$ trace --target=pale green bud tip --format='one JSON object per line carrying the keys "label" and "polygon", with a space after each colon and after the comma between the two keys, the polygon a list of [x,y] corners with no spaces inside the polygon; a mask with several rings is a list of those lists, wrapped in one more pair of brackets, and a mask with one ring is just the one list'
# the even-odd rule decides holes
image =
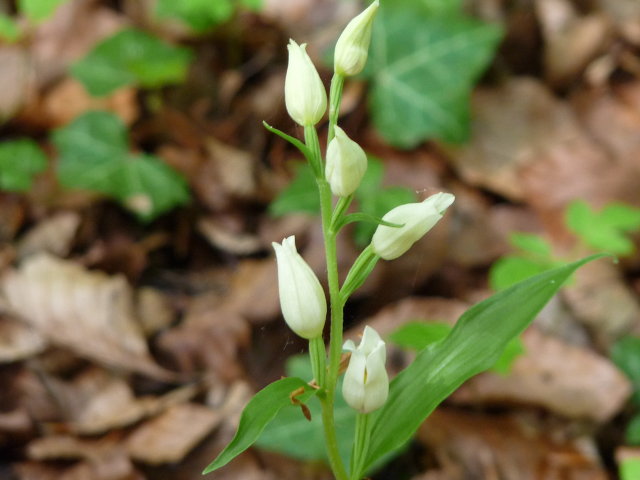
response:
{"label": "pale green bud tip", "polygon": [[389,381],[387,372],[385,367],[386,357],[385,343],[373,328],[366,326],[359,346],[356,347],[353,341],[349,340],[344,344],[344,349],[351,352],[351,358],[344,379],[342,391],[345,402],[360,413],[369,413],[381,407],[387,399],[389,391]]}
{"label": "pale green bud tip", "polygon": [[348,76],[356,75],[362,71],[367,61],[372,29],[373,21],[379,7],[379,1],[376,0],[366,9],[360,14],[351,20],[342,33],[337,42],[335,50],[334,63],[334,69],[337,74]]}
{"label": "pale green bud tip", "polygon": [[288,67],[285,79],[285,102],[287,110],[292,119],[302,126],[313,126],[320,121],[327,108],[327,95],[321,79],[314,65],[306,52],[306,44],[299,45],[291,39],[288,46],[289,58]]}
{"label": "pale green bud tip", "polygon": [[337,196],[345,197],[351,195],[358,188],[367,168],[367,157],[364,151],[357,143],[350,139],[340,127],[335,126],[335,135],[327,149],[327,157],[325,173],[326,178],[330,185],[332,193]]}
{"label": "pale green bud tip", "polygon": [[451,194],[442,192],[431,196],[419,203],[404,204],[393,209],[383,216],[383,220],[388,222],[402,225],[402,228],[379,225],[374,233],[371,244],[375,253],[385,260],[391,260],[397,258],[406,252],[412,245],[429,231],[442,217],[444,212],[454,201],[455,197]]}
{"label": "pale green bud tip", "polygon": [[276,256],[278,271],[279,298],[284,319],[290,328],[298,335],[306,339],[311,339],[321,336],[326,318],[327,310],[326,298],[320,282],[312,270],[296,250],[294,235],[282,240],[282,244],[272,243]]}

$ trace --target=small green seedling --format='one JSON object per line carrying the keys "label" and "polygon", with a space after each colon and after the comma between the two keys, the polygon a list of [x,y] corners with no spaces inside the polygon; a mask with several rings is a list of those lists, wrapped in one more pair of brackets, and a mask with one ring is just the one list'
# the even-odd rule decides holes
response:
{"label": "small green seedling", "polygon": [[262,9],[262,0],[218,0],[214,1],[208,0],[158,0],[156,7],[156,14],[160,19],[167,18],[178,19],[197,33],[203,33],[209,31],[217,26],[230,20],[238,7],[242,7],[256,11]]}
{"label": "small green seedling", "polygon": [[[36,24],[46,20],[54,14],[58,7],[70,0],[18,0],[17,5],[17,12],[19,17],[24,17],[32,24]],[[0,39],[10,43],[16,42],[21,39],[25,32],[21,28],[15,18],[4,14],[0,14]]]}
{"label": "small green seedling", "polygon": [[46,169],[47,165],[47,157],[37,143],[29,139],[19,139],[21,140],[7,141],[0,143],[0,190],[4,190],[18,192],[28,191],[31,187],[34,175]]}

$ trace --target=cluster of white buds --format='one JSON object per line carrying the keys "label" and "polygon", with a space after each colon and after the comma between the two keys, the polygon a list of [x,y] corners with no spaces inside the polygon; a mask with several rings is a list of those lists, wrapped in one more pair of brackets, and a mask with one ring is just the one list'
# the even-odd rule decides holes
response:
{"label": "cluster of white buds", "polygon": [[[291,236],[283,240],[282,244],[273,243],[277,260],[280,303],[285,321],[296,334],[310,340],[321,338],[327,312],[327,305],[324,292],[317,277],[296,250],[295,239]],[[381,407],[388,397],[389,381],[385,366],[386,352],[384,343],[374,329],[366,327],[359,347],[349,340],[344,345],[344,349],[351,352],[351,359],[344,378],[343,395],[348,404],[363,415]],[[398,206],[384,215],[383,220],[396,226],[379,225],[372,238],[371,249],[376,256],[388,260],[401,256],[442,218],[444,211],[455,201],[452,194],[438,193],[421,202]],[[306,51],[306,45],[291,40],[288,46],[289,61],[285,82],[285,101],[287,110],[292,119],[304,128],[314,127],[323,117],[327,109],[327,94],[321,79]],[[341,128],[334,124],[334,136],[327,146],[326,164],[323,173],[335,197],[348,197],[354,193],[360,184],[367,168],[367,156],[361,147],[347,136]],[[346,76],[356,75],[362,71],[366,62],[371,38],[373,20],[379,7],[379,0],[375,0],[371,5],[347,25],[336,44],[334,63],[335,74],[341,82]]]}
{"label": "cluster of white buds", "polygon": [[373,328],[366,325],[360,344],[356,347],[353,341],[349,340],[345,342],[343,349],[351,352],[351,357],[344,378],[342,390],[343,396],[348,405],[363,414],[370,413],[383,405],[388,397],[389,389],[389,380],[385,366],[386,358],[386,351],[384,342]]}

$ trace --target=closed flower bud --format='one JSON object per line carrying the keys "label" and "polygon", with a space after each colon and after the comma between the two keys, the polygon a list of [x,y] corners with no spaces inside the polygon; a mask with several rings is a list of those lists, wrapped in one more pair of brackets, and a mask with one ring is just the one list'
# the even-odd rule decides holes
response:
{"label": "closed flower bud", "polygon": [[306,51],[306,44],[299,45],[291,39],[288,46],[289,60],[285,81],[285,102],[287,110],[292,119],[302,126],[312,126],[318,123],[326,111],[327,105],[327,96],[324,86],[316,69]]}
{"label": "closed flower bud", "polygon": [[367,168],[367,158],[365,153],[359,145],[348,137],[342,128],[335,126],[335,136],[328,145],[325,174],[334,195],[344,197],[351,195],[358,187]]}
{"label": "closed flower bud", "polygon": [[385,260],[392,260],[404,254],[412,245],[429,231],[442,217],[444,212],[453,202],[455,197],[448,193],[439,193],[429,197],[420,203],[413,203],[401,205],[391,210],[382,217],[387,222],[403,225],[399,227],[394,227],[379,225],[372,238],[372,247],[375,253]]}
{"label": "closed flower bud", "polygon": [[327,306],[324,292],[317,277],[301,256],[297,253],[294,235],[284,239],[282,244],[272,243],[276,256],[278,271],[278,282],[280,303],[284,319],[290,328],[298,335],[306,339],[312,339],[318,337],[322,334],[327,312]]}
{"label": "closed flower bud", "polygon": [[381,407],[387,399],[389,390],[389,381],[385,366],[386,356],[385,344],[374,329],[368,326],[364,330],[362,339],[358,348],[350,339],[345,343],[343,348],[352,352],[348,367],[345,374],[342,390],[343,396],[348,405],[361,413],[369,413]]}
{"label": "closed flower bud", "polygon": [[351,20],[342,33],[338,40],[335,48],[334,65],[334,69],[337,74],[348,76],[356,75],[362,71],[367,61],[372,29],[372,23],[379,7],[379,1],[377,0],[360,14]]}

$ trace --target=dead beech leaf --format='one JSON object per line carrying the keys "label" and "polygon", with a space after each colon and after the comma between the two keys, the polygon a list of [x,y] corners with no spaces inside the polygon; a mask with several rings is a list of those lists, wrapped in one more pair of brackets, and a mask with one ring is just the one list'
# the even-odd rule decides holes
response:
{"label": "dead beech leaf", "polygon": [[103,364],[162,378],[169,378],[171,374],[156,365],[149,354],[143,333],[133,313],[130,287],[122,276],[110,277],[100,272],[89,271],[71,261],[58,259],[47,254],[38,254],[25,260],[17,270],[11,271],[3,278],[0,289],[11,312],[23,319],[45,337],[54,343],[68,348],[80,355]]}
{"label": "dead beech leaf", "polygon": [[222,418],[219,413],[207,407],[191,403],[184,403],[173,406],[157,417],[148,421],[134,431],[126,440],[126,448],[133,459],[148,464],[155,465],[180,462],[198,443],[218,425]]}
{"label": "dead beech leaf", "polygon": [[243,232],[234,232],[226,225],[219,221],[219,219],[208,217],[199,220],[197,225],[198,229],[211,245],[225,251],[239,255],[248,255],[253,254],[262,249],[262,244],[260,240],[257,236]]}
{"label": "dead beech leaf", "polygon": [[21,260],[30,255],[46,252],[56,256],[64,257],[69,253],[81,219],[78,213],[69,211],[65,211],[56,214],[43,220],[25,234],[20,240],[18,246],[18,256]]}
{"label": "dead beech leaf", "polygon": [[457,404],[488,404],[515,403],[539,406],[569,418],[585,418],[598,422],[606,422],[620,411],[631,392],[630,382],[608,359],[600,356],[585,348],[567,344],[552,337],[542,334],[534,327],[527,330],[522,337],[525,353],[515,360],[510,375],[504,376],[489,372],[483,373],[471,379],[456,391],[450,399]]}
{"label": "dead beech leaf", "polygon": [[0,46],[0,84],[4,85],[0,93],[0,120],[3,122],[12,117],[27,103],[35,96],[36,91],[34,69],[27,52],[21,46]]}
{"label": "dead beech leaf", "polygon": [[[443,478],[450,480],[461,480],[469,478],[516,480],[564,479],[569,480],[608,480],[608,475],[600,464],[600,459],[594,454],[596,447],[591,437],[572,435],[570,427],[560,424],[546,425],[533,416],[510,414],[504,415],[471,413],[448,408],[439,408],[427,419],[418,432],[418,439],[425,444],[442,468]],[[426,475],[415,480],[431,478]]]}
{"label": "dead beech leaf", "polygon": [[31,327],[13,319],[4,317],[0,315],[0,364],[12,362],[25,359],[35,355],[43,351],[46,346],[46,341]]}

